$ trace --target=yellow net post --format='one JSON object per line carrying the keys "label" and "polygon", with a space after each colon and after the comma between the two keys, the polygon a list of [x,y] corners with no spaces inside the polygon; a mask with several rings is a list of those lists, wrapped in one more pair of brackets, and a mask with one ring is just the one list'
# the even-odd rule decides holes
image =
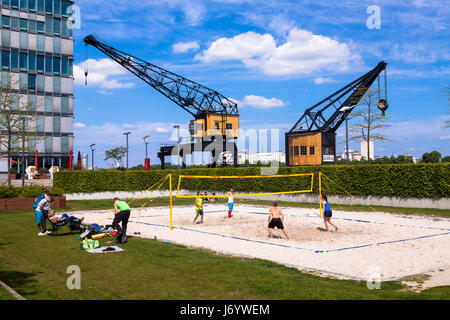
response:
{"label": "yellow net post", "polygon": [[323,173],[319,172],[319,180],[318,178],[319,184],[319,201],[320,213],[320,217],[324,216],[322,214],[322,191],[321,186],[322,174]]}
{"label": "yellow net post", "polygon": [[170,200],[170,230],[174,229],[172,227],[172,217],[173,219],[172,212],[172,174],[169,174],[169,188],[170,196],[169,194]]}

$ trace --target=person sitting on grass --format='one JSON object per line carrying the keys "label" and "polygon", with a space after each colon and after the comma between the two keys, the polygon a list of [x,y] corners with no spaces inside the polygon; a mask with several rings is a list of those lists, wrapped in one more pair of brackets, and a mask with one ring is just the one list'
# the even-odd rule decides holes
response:
{"label": "person sitting on grass", "polygon": [[72,216],[70,216],[65,213],[61,215],[55,215],[54,210],[50,210],[48,214],[48,216],[49,220],[53,223],[56,223],[65,221],[69,222],[73,221],[77,222],[82,223],[84,219],[84,217],[83,217],[80,219],[76,217]]}
{"label": "person sitting on grass", "polygon": [[335,229],[336,232],[338,229],[338,227],[331,222],[332,212],[326,195],[322,195],[322,205],[324,209],[324,220],[325,228],[327,232],[329,231],[328,226],[328,224],[332,225]]}

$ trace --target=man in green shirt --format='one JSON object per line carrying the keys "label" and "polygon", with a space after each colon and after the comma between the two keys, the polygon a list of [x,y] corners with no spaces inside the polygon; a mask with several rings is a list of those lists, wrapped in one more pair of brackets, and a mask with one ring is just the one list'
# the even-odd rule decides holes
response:
{"label": "man in green shirt", "polygon": [[[126,231],[127,229],[128,220],[130,216],[130,208],[128,204],[124,201],[121,201],[117,196],[114,200],[115,215],[112,226],[118,231],[117,234],[117,242],[120,243],[126,243],[127,241]],[[121,228],[119,224],[120,222],[122,223],[122,227]]]}
{"label": "man in green shirt", "polygon": [[203,223],[203,199],[200,192],[197,192],[197,196],[195,201],[195,205],[196,215],[193,222],[194,224],[198,218],[200,215],[201,219],[199,223]]}

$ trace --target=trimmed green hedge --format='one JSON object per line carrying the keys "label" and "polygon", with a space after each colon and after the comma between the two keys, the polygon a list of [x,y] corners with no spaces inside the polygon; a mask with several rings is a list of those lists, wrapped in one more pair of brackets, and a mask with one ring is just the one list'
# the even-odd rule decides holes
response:
{"label": "trimmed green hedge", "polygon": [[[28,197],[35,197],[45,192],[48,187],[40,186],[35,186],[17,187],[0,186],[0,198],[5,198]],[[64,195],[64,191],[60,188],[54,187],[56,188],[52,188],[52,196],[60,196]]]}
{"label": "trimmed green hedge", "polygon": [[[433,198],[450,197],[450,163],[441,164],[398,164],[376,165],[337,165],[306,167],[280,167],[277,174],[309,173],[322,172],[332,180],[335,184],[326,179],[322,184],[324,192],[339,194],[345,194],[344,190],[353,195],[360,195],[412,197],[428,197]],[[179,175],[260,175],[260,168],[230,168],[169,170],[139,171],[118,171],[112,170],[59,172],[54,174],[54,186],[62,189],[67,193],[87,193],[111,191],[139,191],[148,189],[151,185],[157,182],[169,173],[173,174],[173,189],[176,190]],[[262,192],[302,190],[309,187],[309,182],[306,177],[296,178],[241,179],[182,179],[181,189],[197,190],[202,191],[225,191],[232,187],[235,191]],[[318,192],[317,174],[314,175],[314,192]],[[161,189],[165,190],[169,189],[169,184],[167,180]],[[339,185],[343,189],[340,189],[335,185]]]}

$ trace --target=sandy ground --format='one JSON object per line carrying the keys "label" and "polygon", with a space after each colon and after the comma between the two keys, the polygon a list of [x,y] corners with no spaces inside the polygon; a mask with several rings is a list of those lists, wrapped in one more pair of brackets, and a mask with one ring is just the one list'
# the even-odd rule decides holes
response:
{"label": "sandy ground", "polygon": [[[381,281],[395,280],[407,276],[418,274],[432,275],[422,284],[422,288],[441,285],[450,285],[450,219],[398,215],[375,212],[354,212],[334,211],[332,220],[339,228],[338,232],[325,232],[323,222],[319,215],[319,210],[300,208],[282,208],[285,215],[285,227],[291,239],[286,240],[280,230],[275,230],[273,239],[268,238],[267,225],[268,207],[235,204],[233,218],[227,219],[227,207],[223,204],[205,204],[204,224],[192,224],[195,213],[193,206],[177,206],[173,208],[173,231],[169,227],[169,207],[157,207],[133,210],[128,227],[128,235],[132,237],[134,232],[140,232],[140,237],[155,238],[194,247],[204,248],[225,254],[270,260],[282,264],[336,278]],[[84,216],[87,223],[95,223],[109,215],[109,211],[93,211],[73,213],[77,216]],[[111,224],[112,217],[101,222],[100,224]]]}

